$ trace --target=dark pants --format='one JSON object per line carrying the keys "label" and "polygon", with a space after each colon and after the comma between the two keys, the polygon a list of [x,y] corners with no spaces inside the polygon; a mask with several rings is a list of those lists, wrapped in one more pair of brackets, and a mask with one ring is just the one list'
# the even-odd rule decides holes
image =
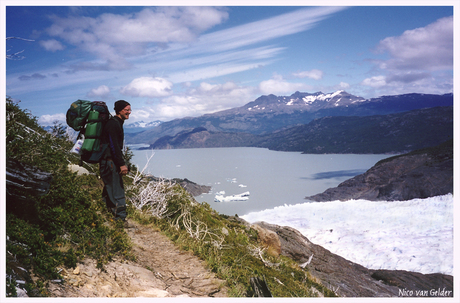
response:
{"label": "dark pants", "polygon": [[116,166],[112,160],[101,160],[99,169],[101,177],[104,183],[104,188],[102,193],[102,197],[106,204],[108,209],[115,217],[117,219],[125,220],[126,216],[127,216],[126,209],[125,193],[124,188],[122,177],[119,173],[119,170]]}

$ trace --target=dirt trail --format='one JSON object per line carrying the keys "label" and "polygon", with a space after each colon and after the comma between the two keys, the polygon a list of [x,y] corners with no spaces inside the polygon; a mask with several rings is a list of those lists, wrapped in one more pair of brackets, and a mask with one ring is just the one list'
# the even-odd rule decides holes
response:
{"label": "dirt trail", "polygon": [[121,260],[114,260],[105,266],[103,271],[96,268],[96,261],[88,259],[81,263],[74,269],[63,269],[64,283],[50,283],[49,289],[53,297],[227,297],[227,289],[223,286],[225,281],[217,279],[213,273],[207,268],[204,262],[189,252],[181,251],[165,236],[151,227],[141,225],[129,219],[131,227],[126,230],[133,243],[133,252],[136,257],[136,262]]}

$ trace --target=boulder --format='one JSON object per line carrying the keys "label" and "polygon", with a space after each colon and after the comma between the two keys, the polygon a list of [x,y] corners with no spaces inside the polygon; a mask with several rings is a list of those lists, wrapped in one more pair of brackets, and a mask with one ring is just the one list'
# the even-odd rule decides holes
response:
{"label": "boulder", "polygon": [[88,170],[81,166],[73,164],[69,164],[68,166],[68,170],[70,170],[72,172],[76,172],[78,176],[79,175],[83,175],[85,174],[89,175],[91,173]]}
{"label": "boulder", "polygon": [[267,253],[275,257],[279,256],[281,252],[281,244],[280,240],[278,236],[275,232],[270,230],[263,227],[257,223],[256,223],[250,226],[258,232],[258,239],[261,246],[267,250]]}

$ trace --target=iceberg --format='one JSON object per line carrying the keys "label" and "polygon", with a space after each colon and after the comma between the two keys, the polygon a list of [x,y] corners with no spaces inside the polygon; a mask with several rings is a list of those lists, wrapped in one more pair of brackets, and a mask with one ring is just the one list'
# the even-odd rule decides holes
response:
{"label": "iceberg", "polygon": [[239,194],[227,196],[222,195],[226,192],[221,192],[215,195],[214,202],[222,202],[241,201],[245,201],[249,199],[250,192],[246,192]]}

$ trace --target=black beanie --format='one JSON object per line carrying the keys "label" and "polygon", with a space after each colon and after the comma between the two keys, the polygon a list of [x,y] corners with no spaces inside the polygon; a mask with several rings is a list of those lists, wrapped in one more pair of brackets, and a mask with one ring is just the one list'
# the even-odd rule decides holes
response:
{"label": "black beanie", "polygon": [[119,100],[115,102],[115,106],[114,107],[116,114],[117,114],[127,106],[130,105],[127,101],[123,100]]}

